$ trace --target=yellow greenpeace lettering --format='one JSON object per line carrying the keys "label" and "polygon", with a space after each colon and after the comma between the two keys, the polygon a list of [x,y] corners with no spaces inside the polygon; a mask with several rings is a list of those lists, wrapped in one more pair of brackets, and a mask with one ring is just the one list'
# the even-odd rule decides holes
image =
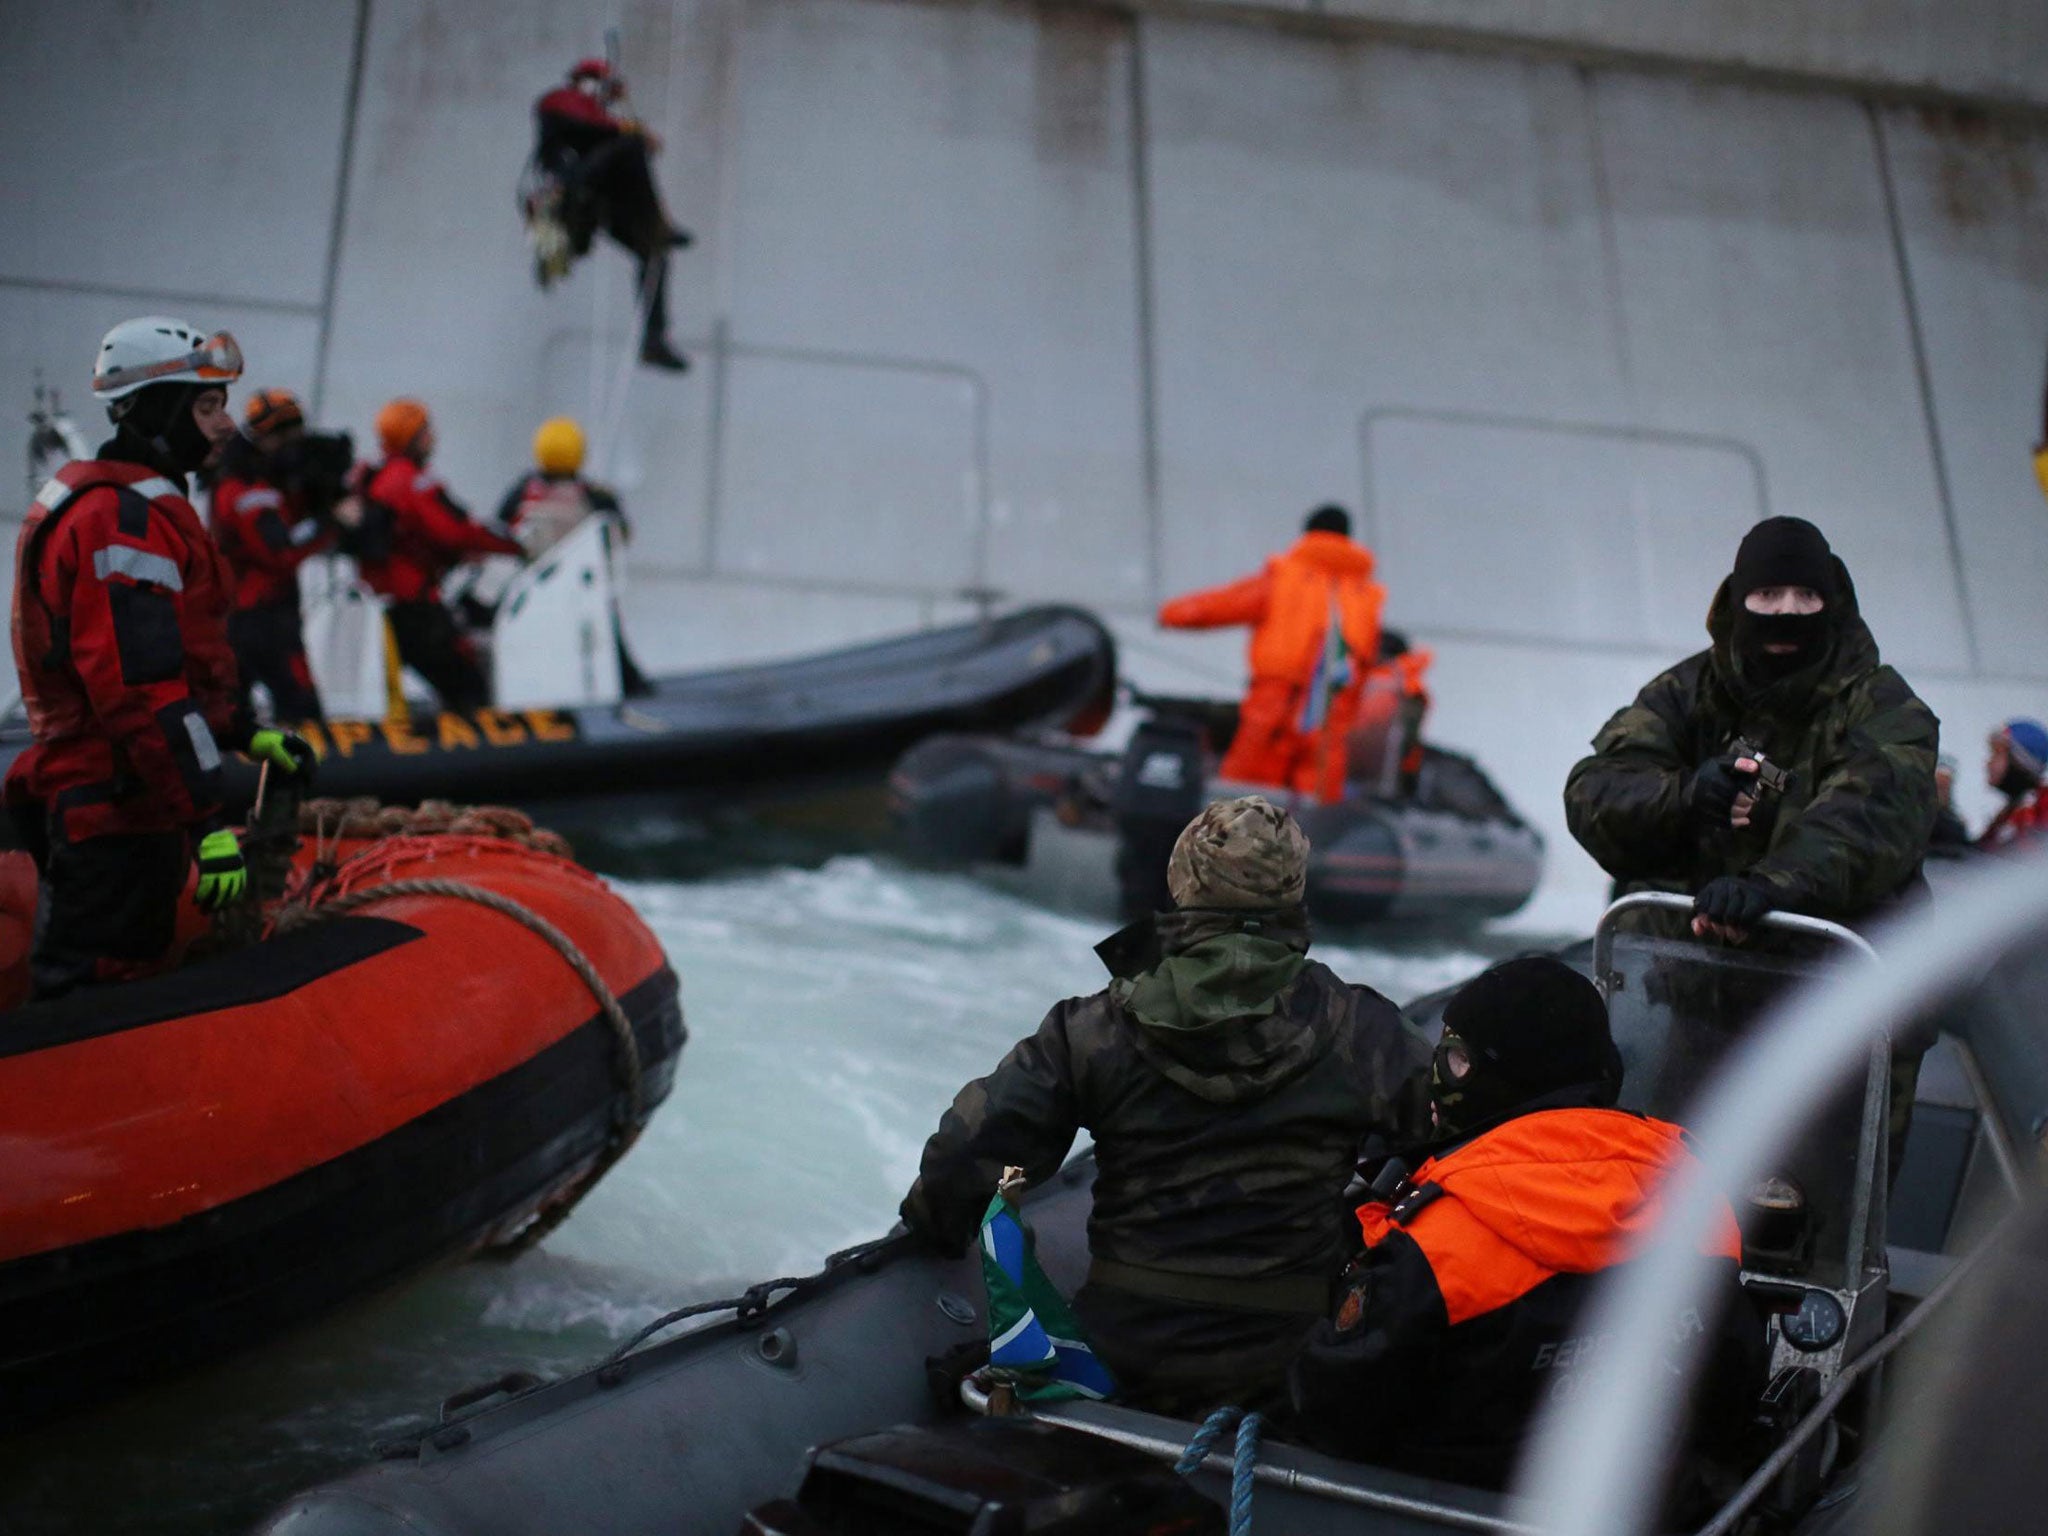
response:
{"label": "yellow greenpeace lettering", "polygon": [[413,755],[428,752],[429,743],[414,733],[409,720],[388,718],[381,723],[382,734],[391,751],[396,754]]}
{"label": "yellow greenpeace lettering", "polygon": [[577,738],[577,732],[573,724],[562,717],[558,712],[550,710],[530,710],[523,713],[535,741],[552,742],[574,742]]}
{"label": "yellow greenpeace lettering", "polygon": [[369,742],[373,734],[372,728],[368,722],[352,719],[336,719],[329,722],[328,731],[337,752],[343,758],[351,757],[354,749]]}
{"label": "yellow greenpeace lettering", "polygon": [[438,716],[438,743],[442,750],[475,749],[480,746],[480,739],[476,732],[462,716],[451,712],[444,712]]}
{"label": "yellow greenpeace lettering", "polygon": [[474,718],[482,730],[485,739],[493,746],[508,746],[524,743],[527,739],[526,728],[516,720],[494,709],[480,709],[475,712]]}
{"label": "yellow greenpeace lettering", "polygon": [[317,759],[325,759],[331,751],[324,732],[319,724],[311,722],[305,722],[296,727],[299,733],[313,749]]}

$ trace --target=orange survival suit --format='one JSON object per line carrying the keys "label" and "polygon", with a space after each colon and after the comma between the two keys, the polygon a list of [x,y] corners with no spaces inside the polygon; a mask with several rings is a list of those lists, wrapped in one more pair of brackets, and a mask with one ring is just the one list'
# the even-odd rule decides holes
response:
{"label": "orange survival suit", "polygon": [[[1163,627],[1195,629],[1250,625],[1250,685],[1241,706],[1238,730],[1219,771],[1223,778],[1313,793],[1327,802],[1342,798],[1346,773],[1345,741],[1357,722],[1367,673],[1378,657],[1384,589],[1373,580],[1374,556],[1341,532],[1309,531],[1259,572],[1240,581],[1175,598],[1162,606],[1157,619]],[[1331,669],[1327,643],[1332,614],[1338,617],[1342,642],[1341,666]]]}

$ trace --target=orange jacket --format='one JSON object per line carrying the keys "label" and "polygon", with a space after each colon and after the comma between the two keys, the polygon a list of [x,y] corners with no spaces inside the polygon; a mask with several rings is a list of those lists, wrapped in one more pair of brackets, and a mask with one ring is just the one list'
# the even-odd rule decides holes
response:
{"label": "orange jacket", "polygon": [[1333,601],[1341,615],[1342,632],[1358,676],[1377,655],[1384,589],[1372,580],[1375,559],[1369,550],[1340,533],[1318,531],[1305,533],[1289,550],[1268,560],[1261,572],[1237,582],[1169,600],[1160,610],[1158,623],[1169,628],[1205,628],[1252,625],[1249,655],[1252,677],[1304,684],[1311,677],[1323,648]]}
{"label": "orange jacket", "polygon": [[[1587,1333],[1584,1307],[1600,1273],[1634,1257],[1658,1218],[1666,1181],[1691,1160],[1678,1127],[1613,1109],[1559,1106],[1510,1119],[1417,1168],[1396,1203],[1368,1202],[1357,1213],[1367,1252],[1340,1282],[1338,1313],[1311,1336],[1290,1375],[1294,1405],[1318,1448],[1482,1486],[1505,1486],[1536,1411],[1580,1388],[1574,1374],[1601,1350],[1600,1335]],[[1704,1333],[1707,1369],[1696,1421],[1718,1441],[1747,1425],[1755,1396],[1769,1375],[1764,1333],[1740,1288],[1740,1233],[1724,1201],[1716,1229],[1698,1244],[1716,1275],[1715,1306],[1673,1318],[1673,1345]]]}
{"label": "orange jacket", "polygon": [[[1594,1274],[1632,1256],[1658,1220],[1662,1183],[1689,1156],[1679,1126],[1609,1108],[1551,1109],[1518,1117],[1415,1169],[1411,1182],[1418,1187],[1434,1184],[1444,1193],[1406,1223],[1406,1231],[1429,1261],[1451,1326],[1518,1300],[1556,1274]],[[1392,1207],[1371,1201],[1356,1210],[1367,1249],[1375,1248],[1400,1226]],[[1742,1242],[1731,1210],[1725,1212],[1702,1252],[1739,1260]]]}

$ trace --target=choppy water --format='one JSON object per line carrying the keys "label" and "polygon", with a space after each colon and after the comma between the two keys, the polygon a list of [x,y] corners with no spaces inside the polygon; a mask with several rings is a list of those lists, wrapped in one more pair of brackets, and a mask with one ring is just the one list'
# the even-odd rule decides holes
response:
{"label": "choppy water", "polygon": [[[682,978],[690,1038],[673,1095],[634,1150],[541,1249],[512,1263],[475,1263],[430,1274],[268,1347],[0,1446],[0,1534],[239,1531],[293,1489],[368,1459],[374,1442],[418,1422],[446,1393],[515,1368],[558,1374],[591,1362],[627,1332],[677,1303],[733,1292],[758,1277],[808,1270],[824,1253],[887,1229],[935,1119],[962,1082],[983,1072],[1060,997],[1096,989],[1102,974],[1091,950],[1104,926],[1043,911],[961,879],[844,857],[817,869],[780,869],[691,883],[625,883],[622,888],[660,936]],[[1531,943],[1527,924],[1476,943],[1316,950],[1339,973],[1403,1000],[1461,978],[1494,954]]]}

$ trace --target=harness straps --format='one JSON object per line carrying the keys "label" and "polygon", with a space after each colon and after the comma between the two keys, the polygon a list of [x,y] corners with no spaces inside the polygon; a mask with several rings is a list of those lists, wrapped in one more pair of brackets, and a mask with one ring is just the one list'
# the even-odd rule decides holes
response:
{"label": "harness straps", "polygon": [[1330,1290],[1328,1279],[1313,1274],[1256,1279],[1199,1275],[1097,1257],[1090,1261],[1088,1283],[1108,1286],[1135,1295],[1191,1306],[1281,1315],[1322,1317],[1328,1313]]}
{"label": "harness straps", "polygon": [[1444,1195],[1443,1187],[1433,1180],[1407,1189],[1393,1205],[1390,1211],[1390,1218],[1399,1226],[1406,1227],[1426,1208]]}

